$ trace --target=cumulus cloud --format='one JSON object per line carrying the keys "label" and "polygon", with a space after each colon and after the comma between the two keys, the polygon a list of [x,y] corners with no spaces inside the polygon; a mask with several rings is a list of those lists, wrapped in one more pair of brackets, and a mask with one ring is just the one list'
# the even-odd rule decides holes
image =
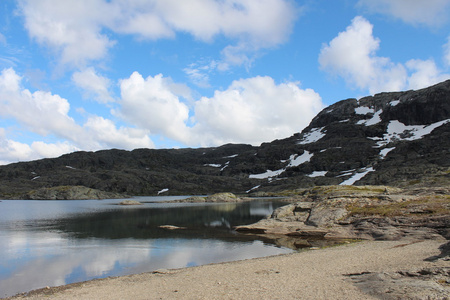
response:
{"label": "cumulus cloud", "polygon": [[61,63],[78,67],[83,66],[89,61],[101,59],[105,57],[109,48],[115,44],[106,35],[101,33],[103,24],[105,23],[111,14],[111,10],[105,1],[91,0],[73,0],[63,1],[41,0],[37,1],[31,0],[19,0],[19,8],[25,20],[25,27],[31,37],[41,44],[46,46],[50,49],[56,51],[59,56]]}
{"label": "cumulus cloud", "polygon": [[319,62],[322,69],[334,75],[341,76],[350,86],[374,93],[384,91],[396,91],[408,88],[421,88],[443,80],[449,78],[449,74],[443,74],[436,66],[433,60],[412,60],[405,65],[392,62],[390,58],[377,56],[376,53],[379,49],[381,41],[373,36],[373,25],[363,17],[359,16],[353,19],[351,25],[347,27],[345,31],[339,33],[330,43],[323,46],[319,55]]}
{"label": "cumulus cloud", "polygon": [[48,158],[57,157],[63,154],[79,150],[78,148],[68,142],[60,142],[51,144],[40,141],[35,141],[30,145],[9,139],[7,137],[4,129],[0,127],[0,165],[4,165],[12,162],[21,161],[28,161],[38,159],[45,157]]}
{"label": "cumulus cloud", "polygon": [[50,144],[38,141],[30,145],[8,139],[4,130],[0,131],[0,161],[34,159],[44,157],[50,157],[79,149],[88,150],[116,147],[124,149],[132,149],[140,147],[153,147],[154,145],[150,139],[146,130],[124,127],[117,128],[111,121],[100,117],[91,116],[83,126],[77,124],[74,119],[69,116],[70,104],[66,99],[48,92],[38,91],[32,92],[21,86],[22,78],[11,67],[0,72],[0,117],[13,120],[30,131],[42,136],[55,137],[64,141]]}
{"label": "cumulus cloud", "polygon": [[415,59],[409,60],[406,64],[407,68],[413,72],[408,79],[408,89],[418,89],[426,87],[448,79],[450,78],[450,74],[443,74],[438,68],[433,60],[420,60]]}
{"label": "cumulus cloud", "polygon": [[231,52],[227,51],[225,58],[230,60],[228,64],[242,63],[235,57],[244,57],[245,53],[275,46],[287,40],[299,10],[290,0],[264,0],[260,1],[242,0],[195,0],[189,1],[167,0],[129,1],[117,0],[74,0],[62,1],[40,0],[19,0],[19,8],[25,20],[25,26],[31,37],[41,44],[58,51],[61,62],[79,67],[84,65],[89,61],[101,59],[107,54],[108,49],[116,43],[103,32],[108,29],[118,33],[134,35],[141,39],[173,38],[177,32],[187,32],[200,41],[209,42],[218,34],[239,42],[238,51]]}
{"label": "cumulus cloud", "polygon": [[121,109],[113,112],[129,122],[136,125],[141,128],[146,128],[153,134],[161,134],[178,141],[187,142],[188,138],[188,129],[186,123],[189,117],[189,109],[187,105],[180,100],[178,90],[173,88],[175,85],[170,78],[164,78],[162,74],[157,75],[153,77],[149,76],[144,79],[142,75],[135,71],[130,77],[122,80],[120,84],[121,94],[121,99],[120,101]]}
{"label": "cumulus cloud", "polygon": [[149,132],[147,130],[125,127],[117,128],[113,121],[97,116],[93,116],[88,119],[84,126],[92,139],[104,145],[108,145],[109,148],[115,148],[131,150],[138,148],[151,148],[155,147],[148,135]]}
{"label": "cumulus cloud", "polygon": [[400,19],[406,23],[415,24],[422,24],[430,26],[438,26],[447,23],[450,12],[450,0],[430,0],[426,1],[418,0],[359,0],[358,5],[363,7],[374,13],[380,13],[392,16],[392,17]]}
{"label": "cumulus cloud", "polygon": [[94,68],[90,67],[82,71],[75,72],[72,76],[72,80],[77,86],[83,90],[85,97],[93,97],[97,101],[101,103],[106,103],[114,101],[114,100],[109,91],[111,83],[109,79],[97,74]]}
{"label": "cumulus cloud", "polygon": [[0,74],[0,115],[6,118],[13,118],[23,125],[29,130],[43,136],[53,134],[70,139],[72,135],[81,135],[81,129],[72,118],[68,116],[70,105],[68,101],[60,96],[51,94],[50,92],[38,91],[33,93],[28,90],[21,87],[21,82],[22,78],[11,68],[3,70]]}
{"label": "cumulus cloud", "polygon": [[292,82],[276,84],[271,77],[259,77],[237,80],[230,85],[227,90],[215,92],[214,96],[210,98],[204,97],[195,104],[195,119],[196,123],[192,130],[194,139],[203,146],[224,144],[229,142],[257,144],[279,138],[287,137],[307,126],[310,121],[324,106],[319,95],[311,89],[301,90],[297,83]]}
{"label": "cumulus cloud", "polygon": [[122,80],[120,85],[121,93],[120,108],[113,113],[140,128],[149,130],[153,134],[159,134],[189,146],[215,146],[230,142],[258,144],[278,138],[284,138],[302,130],[310,121],[324,106],[319,95],[311,89],[301,90],[296,82],[276,84],[271,77],[256,77],[234,81],[225,91],[216,91],[212,98],[203,97],[188,107],[183,100],[171,87],[173,83],[169,78],[165,78],[161,74],[145,78],[140,74],[135,72],[128,78]]}

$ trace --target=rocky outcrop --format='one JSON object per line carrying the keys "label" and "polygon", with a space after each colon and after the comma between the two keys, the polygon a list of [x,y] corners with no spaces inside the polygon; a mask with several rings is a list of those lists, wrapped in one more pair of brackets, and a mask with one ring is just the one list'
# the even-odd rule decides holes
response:
{"label": "rocky outcrop", "polygon": [[254,224],[235,227],[237,231],[246,233],[289,236],[294,237],[336,239],[360,239],[383,240],[416,239],[450,239],[450,215],[449,188],[435,189],[416,189],[411,191],[372,186],[348,187],[328,186],[315,188],[298,192],[298,196],[291,198],[292,203],[277,209],[269,217]]}
{"label": "rocky outcrop", "polygon": [[264,143],[258,147],[244,144],[229,144],[218,147],[190,149],[139,149],[128,151],[114,149],[94,152],[76,152],[52,159],[46,159],[0,166],[0,198],[17,199],[33,190],[62,186],[82,186],[107,192],[135,195],[157,195],[163,191],[165,195],[204,195],[227,191],[237,194],[269,195],[274,192],[325,185],[385,185],[402,187],[421,186],[443,186],[450,181],[450,80],[422,90],[378,94],[360,99],[350,99],[339,101],[320,112],[303,131],[285,139]]}
{"label": "rocky outcrop", "polygon": [[427,268],[411,270],[406,271],[402,270],[395,272],[367,272],[356,274],[345,274],[350,281],[367,294],[377,298],[389,300],[402,299],[450,299],[450,290],[449,286],[450,282],[450,268],[442,267],[444,268],[435,267],[433,268]]}
{"label": "rocky outcrop", "polygon": [[[237,197],[235,194],[227,192],[222,192],[224,193],[218,193],[207,196],[201,197],[203,196],[193,196],[188,198],[175,200],[166,201],[164,202],[175,203],[201,203],[222,202],[239,202],[252,200],[251,198],[247,198]],[[161,203],[161,200],[157,202]]]}

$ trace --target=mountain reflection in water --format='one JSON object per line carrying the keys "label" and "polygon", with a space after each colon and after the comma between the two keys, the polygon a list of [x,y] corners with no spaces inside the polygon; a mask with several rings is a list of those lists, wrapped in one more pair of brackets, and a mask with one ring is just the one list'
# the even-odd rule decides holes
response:
{"label": "mountain reflection in water", "polygon": [[[140,206],[125,207],[116,205],[121,200],[83,201],[28,201],[12,200],[0,202],[0,297],[9,296],[17,293],[47,286],[55,286],[97,278],[147,272],[163,268],[166,269],[245,259],[292,252],[292,250],[257,240],[255,236],[248,236],[236,233],[232,230],[233,226],[256,222],[282,204],[274,201],[255,201],[243,203],[203,204],[163,203],[146,203]],[[178,230],[159,229],[159,225],[172,225],[187,228]]]}

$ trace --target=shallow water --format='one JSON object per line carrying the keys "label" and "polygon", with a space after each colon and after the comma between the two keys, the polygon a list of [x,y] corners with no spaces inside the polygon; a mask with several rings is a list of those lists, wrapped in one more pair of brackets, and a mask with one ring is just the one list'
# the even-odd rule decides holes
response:
{"label": "shallow water", "polygon": [[[104,277],[125,275],[164,269],[187,267],[217,262],[231,261],[292,252],[290,249],[268,244],[249,236],[238,234],[232,230],[233,226],[252,223],[271,213],[274,209],[282,204],[275,201],[256,201],[241,203],[188,204],[184,203],[146,203],[140,206],[116,206],[121,200],[42,201],[3,200],[0,204],[0,298],[47,286],[54,286]],[[182,197],[139,197],[139,201],[158,201],[178,199]],[[187,228],[182,230],[168,230],[159,228],[160,225],[174,225]]]}

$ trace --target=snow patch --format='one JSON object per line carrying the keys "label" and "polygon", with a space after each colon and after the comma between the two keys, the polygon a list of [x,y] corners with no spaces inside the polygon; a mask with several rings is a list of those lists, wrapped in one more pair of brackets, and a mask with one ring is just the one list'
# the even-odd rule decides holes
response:
{"label": "snow patch", "polygon": [[368,107],[362,106],[360,107],[355,108],[355,112],[356,114],[365,115],[370,113],[374,113],[374,109]]}
{"label": "snow patch", "polygon": [[250,174],[249,177],[251,179],[269,179],[269,181],[271,177],[275,177],[286,171],[287,168],[294,167],[298,166],[306,162],[309,162],[311,158],[315,155],[305,150],[303,154],[299,156],[295,154],[290,156],[289,160],[289,164],[284,168],[278,170],[272,171],[273,170],[268,170],[264,173],[256,174]]}
{"label": "snow patch", "polygon": [[327,171],[315,171],[312,173],[305,176],[312,177],[321,177],[326,175],[327,173]]}
{"label": "snow patch", "polygon": [[163,189],[157,192],[159,193],[156,194],[160,195],[159,194],[169,191],[169,190],[170,189],[167,188]]}
{"label": "snow patch", "polygon": [[42,176],[37,176],[33,178],[32,177],[31,181],[35,180],[41,177]]}
{"label": "snow patch", "polygon": [[204,164],[204,166],[208,166],[218,168],[222,166],[221,164]]}
{"label": "snow patch", "polygon": [[252,179],[266,179],[272,177],[278,176],[280,174],[286,170],[284,169],[279,169],[281,170],[271,171],[273,170],[268,170],[264,173],[257,174],[253,174],[249,175],[249,178]]}
{"label": "snow patch", "polygon": [[224,166],[219,170],[222,171],[226,168],[227,168],[230,162],[229,160],[228,162],[226,162]]}
{"label": "snow patch", "polygon": [[234,154],[234,155],[223,157],[226,158],[233,158],[238,156],[240,154]]}
{"label": "snow patch", "polygon": [[261,186],[259,185],[256,186],[246,191],[246,193],[248,193],[254,190],[259,188]]}
{"label": "snow patch", "polygon": [[384,136],[384,140],[377,143],[380,146],[386,145],[391,142],[398,141],[411,141],[420,139],[429,134],[435,129],[445,124],[450,122],[450,119],[445,120],[428,125],[411,125],[407,126],[397,120],[394,120],[389,123],[387,128],[387,132]]}
{"label": "snow patch", "polygon": [[298,144],[307,144],[311,143],[316,142],[325,136],[325,133],[322,133],[322,130],[325,128],[323,127],[319,128],[314,128],[309,131],[311,132],[306,133],[304,136],[302,141],[298,142]]}
{"label": "snow patch", "polygon": [[348,173],[344,173],[337,176],[335,177],[343,177],[353,175],[353,172],[346,172]]}
{"label": "snow patch", "polygon": [[391,106],[395,106],[399,104],[400,102],[400,100],[393,100],[395,101],[391,101],[390,104]]}
{"label": "snow patch", "polygon": [[305,150],[303,154],[299,156],[295,155],[291,155],[289,160],[291,161],[287,167],[293,167],[298,166],[306,162],[309,162],[310,160],[313,156],[313,154]]}
{"label": "snow patch", "polygon": [[357,181],[361,179],[367,175],[369,173],[374,171],[375,170],[371,167],[367,167],[369,168],[364,168],[363,167],[362,172],[354,174],[353,176],[341,183],[339,184],[342,185],[352,185]]}
{"label": "snow patch", "polygon": [[395,149],[395,147],[390,147],[392,148],[385,148],[381,150],[379,156],[380,154],[381,159],[384,159],[389,152]]}
{"label": "snow patch", "polygon": [[361,120],[356,123],[360,125],[362,125],[363,124],[367,126],[369,126],[377,124],[381,122],[382,121],[380,117],[382,110],[378,110],[372,117],[371,119],[367,120]]}
{"label": "snow patch", "polygon": [[73,169],[75,170],[76,168],[69,166],[65,166],[66,168]]}

